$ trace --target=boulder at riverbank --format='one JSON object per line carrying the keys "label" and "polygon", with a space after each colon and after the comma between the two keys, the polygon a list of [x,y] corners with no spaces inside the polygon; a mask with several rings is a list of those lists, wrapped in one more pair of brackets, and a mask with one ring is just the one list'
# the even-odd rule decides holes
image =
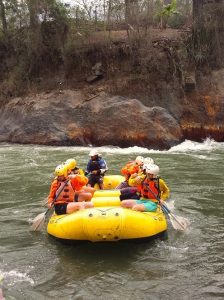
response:
{"label": "boulder at riverbank", "polygon": [[[89,47],[83,47],[72,54],[70,64],[61,72],[41,77],[32,90],[19,97],[10,96],[3,91],[4,98],[0,103],[0,142],[26,143],[50,145],[111,145],[125,147],[136,145],[156,149],[167,149],[187,139],[199,141],[209,136],[217,141],[224,141],[224,90],[223,86],[224,78],[224,69],[198,71],[194,64],[190,63],[183,40],[176,31],[171,37],[156,36],[149,39],[128,41],[121,40],[113,41],[108,44],[94,44]],[[91,81],[87,80],[91,74],[101,78]],[[101,67],[96,70],[96,66]]]}
{"label": "boulder at riverbank", "polygon": [[96,97],[87,101],[82,93],[69,90],[65,90],[61,92],[42,93],[35,96],[23,98],[16,98],[8,102],[2,110],[0,118],[1,125],[0,132],[0,142],[26,143],[52,145],[103,145],[107,144],[124,147],[136,145],[159,149],[168,148],[182,140],[182,135],[180,126],[173,116],[166,109],[157,106],[149,107],[146,106],[136,99],[130,99],[118,96],[110,96],[105,93],[101,93]]}

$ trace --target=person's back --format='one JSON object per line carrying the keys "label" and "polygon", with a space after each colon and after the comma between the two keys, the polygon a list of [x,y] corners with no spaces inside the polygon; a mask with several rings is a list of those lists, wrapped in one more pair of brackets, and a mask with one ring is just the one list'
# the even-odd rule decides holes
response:
{"label": "person's back", "polygon": [[98,184],[100,188],[100,189],[104,189],[103,180],[103,178],[107,170],[108,170],[106,162],[100,155],[97,150],[91,150],[89,154],[90,158],[90,159],[88,162],[85,174],[87,174],[89,180],[88,181],[88,185],[92,187],[94,187],[95,184]]}
{"label": "person's back", "polygon": [[124,167],[122,167],[121,172],[122,175],[124,176],[125,180],[118,185],[115,189],[119,189],[121,194],[120,196],[120,200],[122,201],[126,199],[137,199],[138,197],[137,192],[137,188],[135,187],[131,187],[129,184],[129,179],[131,175],[137,172],[138,172],[138,166],[135,161],[128,161]]}

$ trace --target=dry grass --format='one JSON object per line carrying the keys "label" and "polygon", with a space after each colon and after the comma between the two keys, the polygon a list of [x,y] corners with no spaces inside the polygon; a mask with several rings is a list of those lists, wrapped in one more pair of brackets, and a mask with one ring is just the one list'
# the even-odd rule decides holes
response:
{"label": "dry grass", "polygon": [[[100,31],[92,33],[89,37],[88,40],[89,43],[98,43],[103,42],[108,39],[114,41],[124,41],[128,39],[127,31],[125,30],[121,30],[119,31],[111,31],[109,34],[109,31]],[[168,28],[163,30],[155,28],[149,28],[147,31],[147,36],[148,36],[152,39],[161,38],[172,39],[176,39],[180,38],[182,33],[180,30]],[[137,32],[130,31],[130,35],[131,34],[136,37],[139,36]],[[141,37],[142,36],[146,33],[142,31],[140,33]]]}

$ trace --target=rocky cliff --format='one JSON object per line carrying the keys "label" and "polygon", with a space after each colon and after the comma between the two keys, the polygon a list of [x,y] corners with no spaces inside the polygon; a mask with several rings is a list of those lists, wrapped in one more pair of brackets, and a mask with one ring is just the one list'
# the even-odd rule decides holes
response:
{"label": "rocky cliff", "polygon": [[[95,49],[92,54],[88,53],[83,70],[76,62],[77,68],[71,77],[66,79],[66,73],[56,89],[46,92],[34,93],[21,97],[13,98],[0,104],[0,142],[28,143],[52,145],[113,145],[123,147],[137,145],[157,149],[166,149],[182,141],[186,138],[199,141],[204,138],[211,137],[218,141],[224,141],[224,70],[211,71],[206,76],[202,75],[196,79],[192,66],[187,64],[186,54],[176,41],[160,40],[155,40],[149,44],[139,45],[131,48],[123,43],[117,43],[111,51],[111,56],[105,56],[104,48]],[[93,67],[99,59],[101,70],[92,75]]]}

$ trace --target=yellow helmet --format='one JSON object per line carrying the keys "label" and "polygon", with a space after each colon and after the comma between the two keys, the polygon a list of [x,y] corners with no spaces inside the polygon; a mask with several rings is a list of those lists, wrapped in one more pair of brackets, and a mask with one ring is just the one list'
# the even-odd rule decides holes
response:
{"label": "yellow helmet", "polygon": [[68,170],[73,170],[77,165],[77,163],[75,159],[68,159],[67,161],[66,159],[65,165],[66,165]]}
{"label": "yellow helmet", "polygon": [[64,164],[60,164],[62,165],[58,165],[55,170],[55,175],[58,176],[65,176],[65,178],[68,174],[68,170],[66,165]]}

